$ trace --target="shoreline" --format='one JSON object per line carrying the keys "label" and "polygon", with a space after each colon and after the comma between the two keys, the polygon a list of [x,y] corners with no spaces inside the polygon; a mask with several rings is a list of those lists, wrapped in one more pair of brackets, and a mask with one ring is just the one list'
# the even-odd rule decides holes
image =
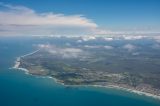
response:
{"label": "shoreline", "polygon": [[[112,88],[110,89],[114,88],[113,89],[121,90],[136,94],[141,95],[147,96],[148,97],[152,97],[152,98],[160,100],[160,96],[154,95],[150,93],[140,91],[132,89],[130,89],[114,85],[109,85],[105,86],[101,85],[67,85],[61,82],[57,79],[50,76],[39,76],[37,77],[44,78],[49,78],[54,80],[56,84],[57,83],[60,84],[64,86],[72,86],[70,87],[79,86],[83,86],[92,87],[107,88]],[[11,68],[21,70],[25,72],[25,74],[30,75],[34,75],[29,73],[29,72],[30,71],[24,68],[19,68],[20,62],[20,58],[23,57],[34,54],[35,53],[39,51],[41,49],[35,51],[19,57],[18,56],[15,62],[15,65]]]}
{"label": "shoreline", "polygon": [[150,93],[140,91],[132,89],[130,89],[118,86],[114,85],[103,86],[101,85],[92,85],[90,86],[98,87],[107,88],[111,88],[112,89],[113,88],[114,89],[126,91],[132,93],[145,96],[155,98],[153,99],[157,99],[160,100],[160,96],[154,95]]}
{"label": "shoreline", "polygon": [[[37,50],[36,50],[30,53],[17,57],[14,63],[15,63],[13,67],[11,67],[16,69],[19,68],[20,62],[20,58],[23,57],[31,55],[41,50],[39,49]],[[22,68],[21,69],[26,71],[28,69]]]}
{"label": "shoreline", "polygon": [[[90,87],[105,88],[109,88],[119,90],[121,90],[132,93],[142,96],[145,96],[150,97],[155,99],[160,100],[160,96],[154,95],[153,94],[140,91],[131,89],[129,89],[122,87],[114,85],[102,86],[104,85],[67,85],[61,82],[57,79],[50,76],[37,76],[37,78],[46,78],[53,79],[55,83],[62,85],[68,87],[66,86],[74,87],[78,86],[85,87]],[[25,74],[29,75],[33,75],[34,74],[30,74],[28,70],[24,68],[13,68],[16,69],[21,70],[25,72]]]}

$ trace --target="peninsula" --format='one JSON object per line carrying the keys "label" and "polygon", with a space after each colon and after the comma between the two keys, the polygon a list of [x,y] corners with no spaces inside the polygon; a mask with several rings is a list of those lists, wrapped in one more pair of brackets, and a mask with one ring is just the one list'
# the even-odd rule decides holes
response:
{"label": "peninsula", "polygon": [[[54,78],[59,82],[65,85],[92,85],[108,87],[117,87],[126,89],[137,92],[142,92],[149,95],[154,95],[159,98],[160,94],[160,82],[159,84],[160,79],[158,71],[159,67],[157,63],[158,59],[155,58],[154,59],[151,54],[146,54],[139,56],[133,56],[128,53],[122,54],[126,51],[115,51],[111,50],[109,51],[102,48],[77,47],[76,48],[70,47],[69,48],[63,47],[58,47],[50,45],[46,45],[44,46],[40,46],[40,49],[35,52],[29,54],[18,58],[15,67],[22,69],[27,69],[29,74],[41,76],[48,76]],[[147,56],[152,58],[146,59]]]}

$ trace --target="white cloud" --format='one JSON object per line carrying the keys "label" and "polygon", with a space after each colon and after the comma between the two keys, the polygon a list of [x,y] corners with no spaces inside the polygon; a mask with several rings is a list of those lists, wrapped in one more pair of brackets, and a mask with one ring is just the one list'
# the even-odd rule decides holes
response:
{"label": "white cloud", "polygon": [[128,50],[130,52],[136,49],[136,46],[135,46],[131,44],[127,44],[123,46],[123,48]]}
{"label": "white cloud", "polygon": [[114,39],[110,37],[106,38],[108,37],[104,38],[104,40],[108,41],[112,41]]}
{"label": "white cloud", "polygon": [[[59,14],[51,12],[43,13],[38,13],[34,10],[23,6],[18,6],[7,4],[0,2],[0,36],[23,35],[29,35],[42,36],[58,35],[67,35],[71,36],[78,35],[97,35],[101,36],[110,35],[115,35],[116,37],[123,34],[142,34],[155,33],[155,32],[145,31],[139,31],[127,32],[123,31],[119,32],[115,31],[111,31],[107,29],[101,28],[94,22],[86,17],[80,14],[71,15]],[[139,37],[129,38],[129,37],[125,39],[141,39],[140,35]],[[159,31],[156,32],[157,33],[159,33]],[[110,40],[112,39],[108,39],[106,40]],[[88,39],[83,39],[86,40]]]}
{"label": "white cloud", "polygon": [[100,48],[104,48],[109,50],[114,49],[114,47],[107,45],[103,46],[99,45],[93,45],[95,46],[89,45],[84,45],[84,47],[94,49]]}
{"label": "white cloud", "polygon": [[94,36],[84,36],[80,38],[84,41],[95,40],[97,38]]}
{"label": "white cloud", "polygon": [[0,10],[0,35],[6,34],[7,35],[11,35],[9,34],[16,35],[25,35],[29,34],[36,35],[45,35],[56,34],[77,34],[81,32],[83,34],[90,33],[94,32],[92,31],[97,28],[97,24],[95,23],[91,20],[87,18],[82,15],[69,15],[59,14],[55,14],[51,12],[45,13],[38,13],[35,11],[29,8],[21,6],[15,6],[7,4],[1,3],[0,2],[0,7],[5,8]]}
{"label": "white cloud", "polygon": [[154,36],[153,38],[156,42],[160,43],[160,36]]}
{"label": "white cloud", "polygon": [[82,40],[77,40],[77,43],[82,43]]}
{"label": "white cloud", "polygon": [[94,46],[88,45],[84,45],[84,47],[93,49],[97,48],[101,48],[103,46]]}
{"label": "white cloud", "polygon": [[77,48],[68,48],[70,47],[63,48],[57,47],[53,45],[45,44],[39,44],[38,47],[46,51],[47,51],[52,54],[57,56],[61,56],[60,57],[68,59],[69,58],[84,58],[88,57],[88,53],[87,53],[81,49]]}
{"label": "white cloud", "polygon": [[48,49],[51,48],[51,45],[47,44],[38,44],[37,46],[40,48],[44,48]]}
{"label": "white cloud", "polygon": [[142,35],[131,35],[133,36],[129,35],[123,35],[122,37],[126,40],[136,40],[146,38],[146,36]]}
{"label": "white cloud", "polygon": [[114,49],[114,47],[107,45],[103,47],[106,49]]}

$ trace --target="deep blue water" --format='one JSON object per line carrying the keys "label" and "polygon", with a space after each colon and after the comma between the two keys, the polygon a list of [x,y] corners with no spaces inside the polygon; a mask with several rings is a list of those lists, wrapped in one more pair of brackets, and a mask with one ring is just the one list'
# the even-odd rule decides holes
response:
{"label": "deep blue water", "polygon": [[39,43],[43,43],[46,41],[32,41],[36,39],[34,39],[26,38],[25,40],[19,39],[15,39],[1,38],[0,41],[0,106],[119,106],[117,105],[124,106],[160,106],[160,100],[157,100],[150,97],[142,96],[124,91],[120,90],[102,88],[88,87],[66,87],[56,83],[51,79],[46,78],[42,78],[30,75],[26,75],[23,71],[12,69],[8,69],[13,66],[16,57],[23,55],[30,52],[34,50],[34,44]]}

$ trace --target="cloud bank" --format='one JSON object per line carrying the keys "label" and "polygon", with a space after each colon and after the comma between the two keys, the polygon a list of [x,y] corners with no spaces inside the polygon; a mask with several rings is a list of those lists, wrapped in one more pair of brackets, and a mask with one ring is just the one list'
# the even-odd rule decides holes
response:
{"label": "cloud bank", "polygon": [[[71,15],[59,14],[51,12],[39,13],[32,9],[27,7],[14,5],[6,4],[0,2],[0,36],[11,36],[26,35],[47,36],[54,35],[54,36],[58,35],[65,36],[67,35],[72,36],[77,35],[75,36],[84,35],[102,35],[100,36],[107,35],[115,35],[117,36],[125,34],[128,35],[132,34],[132,36],[139,34],[151,34],[158,33],[159,35],[159,31],[155,32],[145,31],[129,31],[131,32],[123,31],[119,32],[102,28],[100,27],[94,22],[90,19],[80,14]],[[140,35],[139,37],[134,37],[133,39],[141,39]],[[107,38],[106,41],[110,41],[113,39],[111,38]],[[131,39],[133,38],[125,38],[127,39]]]}
{"label": "cloud bank", "polygon": [[0,1],[0,8],[1,6],[0,15],[0,35],[51,35],[62,34],[60,35],[69,34],[90,34],[96,31],[98,26],[91,20],[87,18],[82,15],[72,15],[56,14],[52,12],[44,13],[38,13],[35,11],[29,8],[22,6],[15,6],[7,4],[1,3]]}
{"label": "cloud bank", "polygon": [[57,47],[53,45],[45,44],[47,45],[43,44],[39,44],[38,46],[39,48],[44,50],[52,54],[60,57],[65,59],[76,58],[82,58],[80,59],[85,58],[86,58],[90,55],[89,54],[81,49],[77,48],[67,48],[69,47],[63,48]]}

